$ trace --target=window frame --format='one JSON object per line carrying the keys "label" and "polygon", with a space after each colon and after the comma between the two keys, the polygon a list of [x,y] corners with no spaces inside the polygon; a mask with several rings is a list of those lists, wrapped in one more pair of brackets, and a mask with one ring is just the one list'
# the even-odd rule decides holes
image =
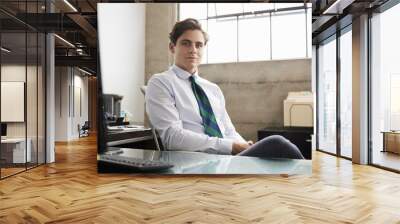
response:
{"label": "window frame", "polygon": [[[208,22],[212,19],[231,18],[232,20],[236,20],[236,60],[232,61],[228,60],[221,62],[209,62],[209,55],[208,44],[205,49],[205,57],[203,60],[202,64],[208,64],[231,63],[246,62],[259,61],[282,60],[287,60],[303,58],[310,59],[312,58],[312,52],[311,35],[309,35],[312,31],[308,25],[309,19],[312,15],[312,5],[309,3],[305,3],[301,6],[288,7],[284,8],[276,8],[276,5],[274,5],[274,9],[270,10],[265,10],[255,11],[254,14],[251,12],[247,12],[232,14],[212,16],[209,16],[209,4],[218,4],[216,3],[201,3],[203,4],[207,4],[207,18],[197,20],[201,23],[207,24],[207,32],[208,30]],[[304,16],[305,22],[305,39],[306,43],[304,51],[305,52],[304,57],[273,58],[273,45],[272,34],[273,30],[272,25],[272,19],[275,15],[274,14],[275,12],[279,13],[280,12],[296,10],[301,10],[301,9],[305,11],[301,12],[296,12],[293,14],[299,14]],[[269,17],[269,33],[267,29],[267,34],[269,37],[269,43],[267,43],[267,51],[270,50],[266,54],[270,56],[264,59],[238,60],[241,58],[239,50],[240,49],[239,44],[239,31],[240,33],[239,21],[249,18],[244,16],[253,15],[255,18],[259,14],[265,14],[258,17]],[[181,21],[181,5],[186,3],[177,3],[177,21]],[[190,3],[193,4],[200,4],[198,3]],[[271,4],[277,4],[275,3],[268,3]],[[249,4],[255,4],[254,2]],[[258,3],[261,4],[266,4],[264,3]],[[264,39],[268,39],[267,37]]]}
{"label": "window frame", "polygon": [[316,106],[317,110],[316,117],[316,150],[322,152],[348,160],[352,161],[352,158],[342,155],[341,150],[341,119],[340,115],[341,111],[340,107],[341,103],[340,90],[341,74],[340,59],[341,61],[340,48],[341,36],[348,32],[352,32],[352,23],[350,23],[333,34],[323,39],[316,44],[316,82],[317,92],[320,88],[320,84],[319,63],[318,63],[320,55],[319,54],[319,48],[322,43],[326,44],[331,41],[336,41],[336,102],[336,152],[334,153],[327,151],[323,149],[320,149],[319,144],[320,144],[319,139],[319,124],[320,114],[318,109],[320,101],[319,94],[316,94]]}

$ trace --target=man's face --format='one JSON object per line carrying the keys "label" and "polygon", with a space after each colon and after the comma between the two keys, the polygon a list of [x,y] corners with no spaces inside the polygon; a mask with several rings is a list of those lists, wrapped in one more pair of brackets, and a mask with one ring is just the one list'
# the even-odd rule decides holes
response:
{"label": "man's face", "polygon": [[204,36],[200,30],[187,30],[179,37],[175,45],[172,43],[170,43],[170,51],[174,56],[175,64],[188,72],[193,73],[197,71],[197,68],[201,61],[202,57],[203,50],[205,43]]}

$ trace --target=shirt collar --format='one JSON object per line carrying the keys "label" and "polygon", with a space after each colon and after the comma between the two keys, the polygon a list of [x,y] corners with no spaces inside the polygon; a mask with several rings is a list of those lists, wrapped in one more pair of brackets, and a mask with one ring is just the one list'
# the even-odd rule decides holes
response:
{"label": "shirt collar", "polygon": [[[191,74],[188,72],[179,67],[174,64],[174,65],[171,66],[171,69],[179,78],[184,79],[188,79],[191,75],[192,77],[192,74]],[[196,80],[198,77],[198,71],[197,71],[193,74],[193,76]]]}

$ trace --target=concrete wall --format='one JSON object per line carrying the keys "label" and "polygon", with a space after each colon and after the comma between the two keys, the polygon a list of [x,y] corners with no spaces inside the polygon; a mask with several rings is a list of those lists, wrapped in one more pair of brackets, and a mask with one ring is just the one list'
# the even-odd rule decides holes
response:
{"label": "concrete wall", "polygon": [[[300,59],[296,60],[283,60],[251,62],[231,63],[209,64],[200,66],[200,75],[209,80],[218,84],[224,93],[228,112],[237,130],[244,138],[248,139],[257,140],[257,130],[267,126],[279,126],[283,125],[283,101],[286,97],[289,91],[311,91],[311,59]],[[146,11],[146,81],[154,74],[165,70],[173,63],[171,55],[168,50],[168,35],[176,21],[176,4],[146,4]]]}
{"label": "concrete wall", "polygon": [[[173,62],[173,58],[169,51],[169,42],[168,35],[171,30],[177,19],[177,4],[165,3],[147,3],[145,17],[146,15],[145,34],[145,82],[147,85],[147,82],[152,75],[166,70]],[[148,119],[146,114],[143,109],[143,113],[145,117],[144,125],[148,125]]]}
{"label": "concrete wall", "polygon": [[201,76],[217,84],[222,90],[225,96],[227,110],[237,130],[244,138],[248,139],[257,140],[257,130],[265,127],[278,126],[283,126],[283,100],[286,98],[289,91],[311,91],[311,59],[299,59],[295,60],[282,60],[251,62],[229,63],[201,65],[199,69]]}

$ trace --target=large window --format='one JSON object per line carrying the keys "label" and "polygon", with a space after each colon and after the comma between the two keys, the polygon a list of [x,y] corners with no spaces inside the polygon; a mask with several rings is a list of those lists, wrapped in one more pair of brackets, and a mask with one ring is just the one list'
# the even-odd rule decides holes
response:
{"label": "large window", "polygon": [[340,102],[340,154],[345,157],[352,158],[352,38],[351,25],[344,29],[340,37]]}
{"label": "large window", "polygon": [[[270,30],[270,19],[266,17],[262,18],[252,18],[241,20],[239,22],[239,28],[241,32],[239,32],[238,41],[238,52],[240,52],[238,60],[241,61],[246,61],[265,60],[270,57],[271,48],[270,43],[271,38],[268,34]],[[253,27],[258,27],[258,29],[254,29]]]}
{"label": "large window", "polygon": [[318,134],[317,145],[319,150],[337,155],[348,159],[352,159],[352,81],[353,77],[352,72],[352,25],[350,24],[340,30],[335,34],[324,40],[318,46],[317,56],[318,60],[317,62],[318,68],[317,74],[318,76],[317,81],[318,90],[317,115]]}
{"label": "large window", "polygon": [[272,21],[271,39],[272,37],[272,59],[280,59],[295,58],[308,57],[307,53],[308,54],[306,46],[307,37],[306,22],[306,15],[304,10],[295,10],[291,11],[272,14],[271,23]]}
{"label": "large window", "polygon": [[317,110],[318,116],[318,149],[328,152],[336,154],[337,143],[336,138],[337,129],[336,120],[336,84],[337,80],[336,67],[336,36],[334,35],[323,43],[319,45],[318,52],[318,87],[317,91],[318,97],[318,106]]}
{"label": "large window", "polygon": [[303,58],[311,58],[311,4],[295,3],[190,3],[181,3],[179,6],[179,20],[190,18],[194,18],[200,21],[204,30],[210,35],[210,41],[206,49],[203,59],[203,63],[213,63],[232,62]]}
{"label": "large window", "polygon": [[379,14],[374,14],[371,20],[372,46],[371,50],[372,54],[371,90],[371,117],[372,163],[378,165],[398,170],[400,170],[400,83],[400,64],[398,59],[400,50],[400,34],[396,29],[398,21],[400,21],[400,4],[399,4]]}

